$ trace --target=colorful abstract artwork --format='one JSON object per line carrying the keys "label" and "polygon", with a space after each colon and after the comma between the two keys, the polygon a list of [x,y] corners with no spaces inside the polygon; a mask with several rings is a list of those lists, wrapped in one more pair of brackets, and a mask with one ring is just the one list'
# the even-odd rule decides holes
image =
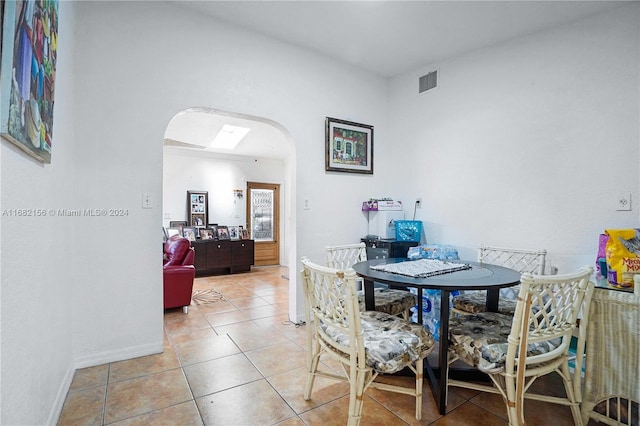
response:
{"label": "colorful abstract artwork", "polygon": [[9,0],[4,2],[2,36],[2,53],[0,67],[0,134],[30,155],[45,163],[51,163],[54,99],[54,87],[56,72],[58,26],[58,0],[33,0],[19,1]]}

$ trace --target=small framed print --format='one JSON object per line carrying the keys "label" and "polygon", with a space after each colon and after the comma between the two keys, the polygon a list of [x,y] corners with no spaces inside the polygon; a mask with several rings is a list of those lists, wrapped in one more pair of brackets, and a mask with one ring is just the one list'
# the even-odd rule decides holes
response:
{"label": "small framed print", "polygon": [[203,240],[210,240],[214,238],[213,234],[213,230],[209,228],[201,228],[199,231],[200,238]]}
{"label": "small framed print", "polygon": [[357,173],[368,174],[373,174],[373,126],[327,117],[325,129],[325,171],[331,171]]}
{"label": "small framed print", "polygon": [[197,240],[198,232],[197,228],[193,227],[183,227],[182,229],[182,233],[183,237],[188,239],[189,241],[193,241]]}
{"label": "small framed print", "polygon": [[241,239],[246,240],[250,239],[249,238],[249,233],[247,229],[241,229],[241,236],[240,234]]}
{"label": "small framed print", "polygon": [[182,229],[177,227],[168,227],[170,228],[166,228],[167,239],[173,236],[174,235],[178,235],[182,236]]}
{"label": "small framed print", "polygon": [[229,232],[227,226],[218,226],[217,228],[217,232],[218,240],[228,240],[230,239]]}
{"label": "small framed print", "polygon": [[194,227],[205,227],[208,223],[208,191],[187,191],[187,221],[189,226]]}
{"label": "small framed print", "polygon": [[239,227],[237,226],[228,226],[229,236],[231,240],[237,240],[240,238]]}

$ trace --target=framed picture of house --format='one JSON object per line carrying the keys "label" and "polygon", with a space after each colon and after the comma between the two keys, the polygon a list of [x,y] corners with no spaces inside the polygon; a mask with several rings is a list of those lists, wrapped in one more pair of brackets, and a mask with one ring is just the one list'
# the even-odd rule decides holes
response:
{"label": "framed picture of house", "polygon": [[58,38],[58,1],[2,1],[2,28],[0,70],[0,134],[29,155],[44,163],[51,163],[53,118]]}
{"label": "framed picture of house", "polygon": [[373,126],[327,117],[325,129],[325,171],[331,171],[357,173],[368,174],[373,174],[373,134],[374,130]]}
{"label": "framed picture of house", "polygon": [[189,226],[196,227],[203,227],[208,225],[208,191],[187,191],[187,221]]}

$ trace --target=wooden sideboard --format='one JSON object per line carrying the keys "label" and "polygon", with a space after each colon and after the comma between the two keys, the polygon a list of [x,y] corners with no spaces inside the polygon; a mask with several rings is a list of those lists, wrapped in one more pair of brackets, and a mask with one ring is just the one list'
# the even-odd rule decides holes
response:
{"label": "wooden sideboard", "polygon": [[190,242],[195,251],[195,257],[194,264],[197,276],[225,274],[250,271],[252,265],[254,265],[254,240],[199,240]]}

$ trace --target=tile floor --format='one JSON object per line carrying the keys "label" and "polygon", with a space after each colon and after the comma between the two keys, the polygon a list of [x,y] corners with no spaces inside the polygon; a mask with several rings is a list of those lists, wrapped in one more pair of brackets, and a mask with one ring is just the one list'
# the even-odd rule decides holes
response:
{"label": "tile floor", "polygon": [[[164,317],[164,353],[77,370],[57,424],[62,425],[288,425],[345,425],[348,411],[348,385],[318,378],[310,402],[303,399],[306,357],[306,328],[288,322],[288,269],[280,267],[254,267],[251,272],[233,275],[197,278],[193,289],[216,288],[225,299],[208,305],[192,303],[186,316],[181,309],[166,310]],[[508,425],[501,397],[462,389],[452,389],[449,396],[448,411],[445,416],[439,415],[429,387],[425,383],[422,420],[418,422],[414,417],[414,399],[409,396],[372,389],[366,392],[361,425],[462,425],[484,426]],[[573,425],[569,408],[527,400],[526,417],[530,425]],[[543,386],[562,389],[560,380],[548,380]],[[391,380],[413,380],[407,377],[392,377]]]}

